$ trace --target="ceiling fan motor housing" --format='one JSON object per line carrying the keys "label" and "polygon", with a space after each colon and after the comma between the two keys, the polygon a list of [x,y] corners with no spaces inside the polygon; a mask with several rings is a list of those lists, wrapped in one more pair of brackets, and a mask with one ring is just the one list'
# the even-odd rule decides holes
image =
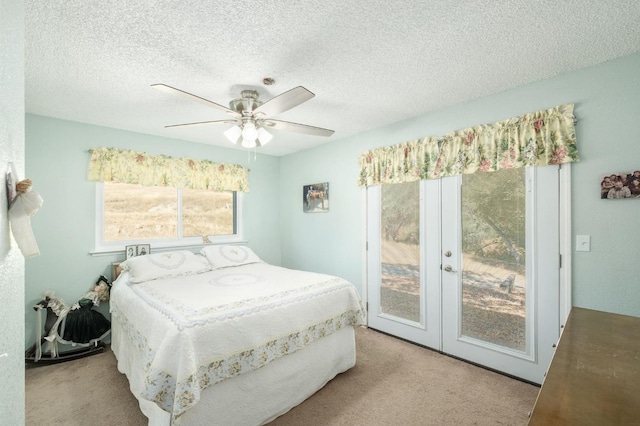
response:
{"label": "ceiling fan motor housing", "polygon": [[257,91],[253,90],[243,90],[241,93],[241,97],[234,99],[229,102],[230,109],[241,114],[245,111],[251,112],[263,104],[258,99],[259,96]]}

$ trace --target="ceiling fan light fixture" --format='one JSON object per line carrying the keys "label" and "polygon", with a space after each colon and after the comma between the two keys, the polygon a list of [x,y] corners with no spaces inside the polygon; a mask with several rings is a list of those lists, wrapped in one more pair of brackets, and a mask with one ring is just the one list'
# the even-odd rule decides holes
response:
{"label": "ceiling fan light fixture", "polygon": [[242,130],[242,136],[244,140],[250,140],[255,142],[258,136],[258,132],[256,128],[254,123],[252,121],[248,121],[244,123]]}
{"label": "ceiling fan light fixture", "polygon": [[242,143],[242,147],[247,148],[254,148],[257,146],[256,139],[247,139],[243,138]]}
{"label": "ceiling fan light fixture", "polygon": [[227,137],[231,143],[236,144],[237,144],[239,140],[242,135],[242,130],[238,125],[234,125],[234,126],[224,132],[225,137]]}
{"label": "ceiling fan light fixture", "polygon": [[273,135],[268,132],[262,127],[260,127],[257,131],[258,139],[260,143],[261,147],[267,144],[273,137]]}

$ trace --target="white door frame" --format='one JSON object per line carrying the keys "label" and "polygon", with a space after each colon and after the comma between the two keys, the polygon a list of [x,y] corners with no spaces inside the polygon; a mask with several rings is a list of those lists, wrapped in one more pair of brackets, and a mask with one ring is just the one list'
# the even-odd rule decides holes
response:
{"label": "white door frame", "polygon": [[[571,295],[572,289],[571,283],[572,277],[571,271],[572,255],[571,201],[571,164],[565,164],[559,167],[559,186],[558,190],[559,206],[559,257],[559,318],[552,320],[550,324],[546,323],[542,326],[556,328],[556,321],[559,321],[558,327],[563,327],[572,307],[572,299]],[[370,297],[368,290],[369,266],[368,252],[369,246],[367,241],[368,237],[369,218],[367,210],[368,202],[368,192],[366,186],[361,193],[362,211],[362,239],[363,243],[362,266],[362,282],[361,293],[363,304],[367,310]],[[545,342],[543,351],[553,351],[554,343]],[[366,316],[368,319],[368,311]]]}

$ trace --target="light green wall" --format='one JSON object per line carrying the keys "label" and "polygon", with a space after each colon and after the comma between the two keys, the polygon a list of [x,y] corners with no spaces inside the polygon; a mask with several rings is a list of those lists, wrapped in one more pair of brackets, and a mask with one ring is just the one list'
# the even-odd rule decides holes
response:
{"label": "light green wall", "polygon": [[24,259],[10,233],[5,173],[9,162],[14,162],[19,179],[25,178],[24,107],[24,33],[24,5],[22,1],[0,0],[0,192],[0,381],[0,423],[4,425],[23,425],[25,420],[24,368],[24,355],[22,342],[24,338],[24,324],[21,320],[24,315],[24,294],[25,282]]}
{"label": "light green wall", "polygon": [[[599,183],[603,175],[615,172],[640,170],[640,140],[638,126],[640,115],[640,52],[630,56],[434,112],[282,158],[280,176],[282,224],[282,261],[285,266],[335,274],[350,280],[362,288],[363,261],[362,256],[364,207],[360,188],[356,187],[359,154],[367,149],[394,144],[421,137],[443,135],[451,131],[497,121],[566,103],[574,103],[578,122],[576,130],[581,162],[572,165],[572,198],[573,246],[575,250],[575,235],[591,235],[591,252],[573,252],[572,301],[575,306],[631,315],[640,317],[640,200],[600,200]],[[302,185],[330,181],[330,212],[321,214],[303,213],[301,205]]]}
{"label": "light green wall", "polygon": [[[575,103],[575,113],[579,120],[576,128],[581,161],[572,166],[572,208],[573,234],[592,235],[592,252],[573,252],[573,305],[640,317],[640,263],[635,258],[640,251],[640,200],[600,200],[598,188],[601,176],[610,172],[640,169],[640,146],[636,124],[640,113],[640,53],[428,114],[281,158],[259,155],[257,161],[247,164],[247,152],[238,151],[31,115],[26,116],[26,172],[45,201],[43,208],[31,220],[43,255],[26,261],[25,303],[27,308],[37,301],[44,290],[53,289],[67,301],[74,301],[88,290],[99,274],[109,274],[108,264],[120,257],[87,255],[93,246],[95,213],[95,188],[86,178],[89,147],[111,146],[174,156],[189,156],[246,165],[250,168],[251,191],[245,201],[245,235],[250,245],[267,262],[295,268],[332,274],[347,278],[362,290],[364,208],[362,190],[356,186],[359,154],[365,150],[427,136],[442,135],[454,130],[497,121],[565,103]],[[330,183],[330,211],[326,213],[302,213],[302,185],[326,181]],[[33,343],[34,313],[30,308],[25,313],[26,345]]]}
{"label": "light green wall", "polygon": [[[39,257],[26,260],[25,318],[26,328],[25,345],[30,346],[35,340],[35,316],[32,305],[41,299],[44,291],[53,290],[68,303],[73,303],[89,290],[101,273],[111,278],[110,262],[123,260],[124,255],[90,256],[89,252],[94,248],[96,206],[95,191],[96,184],[87,180],[89,148],[101,146],[123,148],[175,157],[189,157],[242,165],[250,169],[249,175],[251,191],[244,194],[244,237],[259,256],[269,263],[280,264],[280,227],[278,206],[279,158],[265,155],[251,156],[251,163],[247,152],[176,140],[28,114],[26,118],[26,161],[27,175],[33,182],[33,186],[43,197],[44,203],[40,211],[32,217],[32,225],[41,253]],[[98,309],[108,317],[108,304],[102,304]]]}

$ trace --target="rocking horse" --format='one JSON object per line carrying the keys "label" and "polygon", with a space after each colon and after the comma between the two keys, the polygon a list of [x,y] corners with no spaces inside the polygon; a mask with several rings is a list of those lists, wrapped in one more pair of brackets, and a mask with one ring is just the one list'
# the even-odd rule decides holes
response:
{"label": "rocking horse", "polygon": [[[85,294],[77,303],[70,307],[61,299],[53,296],[53,292],[45,292],[44,299],[33,306],[36,313],[36,342],[25,353],[25,361],[32,362],[55,363],[83,357],[99,353],[104,351],[105,346],[102,340],[110,334],[110,322],[99,312],[91,308],[99,305],[100,301],[108,300],[111,283],[102,274],[94,285],[94,289]],[[58,343],[74,346],[79,348],[63,352],[58,351]],[[46,317],[44,326],[45,336],[42,335],[42,310],[46,310]],[[42,346],[45,342],[49,350],[49,356],[43,356]]]}

